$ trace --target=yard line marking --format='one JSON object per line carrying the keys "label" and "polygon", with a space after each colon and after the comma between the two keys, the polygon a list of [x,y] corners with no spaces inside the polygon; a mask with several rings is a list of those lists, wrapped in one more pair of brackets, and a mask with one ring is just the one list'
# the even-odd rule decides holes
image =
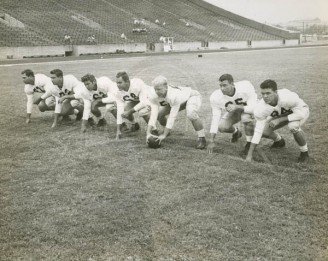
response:
{"label": "yard line marking", "polygon": [[30,65],[49,64],[59,64],[82,63],[88,63],[93,62],[93,61],[98,63],[101,62],[107,62],[107,63],[114,59],[116,61],[127,60],[125,59],[139,60],[146,59],[144,58],[148,56],[144,56],[140,57],[133,57],[115,58],[101,58],[95,59],[77,60],[71,60],[67,61],[63,60],[59,61],[49,61],[47,62],[43,61],[27,63],[8,64],[6,64],[0,65],[0,67],[11,67],[23,65]]}
{"label": "yard line marking", "polygon": [[[63,64],[80,63],[101,62],[108,62],[111,60],[120,61],[129,59],[130,60],[143,60],[150,57],[165,57],[167,58],[173,55],[175,56],[188,55],[192,55],[198,53],[202,53],[203,49],[198,51],[191,52],[185,53],[186,52],[180,53],[173,53],[165,55],[166,54],[155,54],[154,56],[150,55],[139,56],[135,57],[134,56],[130,57],[111,57],[92,59],[74,60],[64,61],[66,60],[56,61],[43,61],[27,63],[5,64],[0,65],[0,67],[11,67],[23,65],[27,65],[50,64]],[[203,54],[211,55],[214,54],[231,54],[251,52],[277,51],[288,50],[292,49],[315,48],[328,48],[326,44],[325,46],[312,46],[290,47],[280,48],[254,49],[244,49],[240,50],[236,49],[231,49],[228,51],[219,51],[203,52]]]}

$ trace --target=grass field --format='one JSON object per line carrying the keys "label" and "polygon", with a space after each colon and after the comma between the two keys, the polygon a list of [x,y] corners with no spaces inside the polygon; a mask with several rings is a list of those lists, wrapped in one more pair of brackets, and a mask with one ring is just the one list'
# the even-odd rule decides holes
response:
{"label": "grass field", "polygon": [[[0,66],[0,89],[2,98],[0,104],[1,141],[0,168],[0,260],[140,260],[214,260],[253,260],[289,260],[328,261],[328,179],[327,147],[328,47],[288,49],[217,53],[205,53],[201,59],[196,53],[162,56],[134,57],[81,61],[62,61]],[[162,149],[148,149],[145,144],[145,123],[141,120],[142,129],[138,133],[126,135],[120,142],[115,140],[115,122],[112,116],[106,115],[109,125],[102,131],[89,128],[85,134],[80,134],[80,122],[62,122],[56,130],[51,130],[52,116],[50,112],[40,114],[35,107],[30,125],[25,124],[26,103],[20,73],[25,68],[49,75],[50,70],[60,68],[67,74],[73,74],[79,78],[89,72],[99,76],[109,76],[113,81],[118,71],[125,70],[132,76],[139,77],[149,84],[155,76],[162,74],[175,84],[192,86],[200,91],[203,96],[201,115],[208,135],[211,119],[209,96],[217,87],[217,77],[224,73],[231,73],[237,81],[246,79],[251,81],[259,92],[259,83],[268,78],[275,79],[280,87],[295,91],[310,105],[311,115],[304,127],[312,158],[308,166],[297,166],[296,161],[299,151],[290,133],[285,128],[279,131],[288,143],[286,148],[273,151],[269,149],[270,142],[263,140],[253,163],[246,163],[241,153],[245,142],[243,138],[236,144],[229,143],[230,134],[218,134],[216,140],[217,146],[212,156],[193,148],[197,137],[189,122],[186,129],[185,113],[181,113],[176,123],[174,131],[164,142]]]}

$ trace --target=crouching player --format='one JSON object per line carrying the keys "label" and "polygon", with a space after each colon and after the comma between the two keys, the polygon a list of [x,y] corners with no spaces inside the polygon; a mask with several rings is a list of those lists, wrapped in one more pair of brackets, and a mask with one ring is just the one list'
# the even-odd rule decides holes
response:
{"label": "crouching player", "polygon": [[[162,76],[157,76],[152,83],[156,94],[149,99],[151,103],[151,114],[147,130],[147,140],[152,135],[151,132],[155,126],[157,118],[161,125],[165,126],[164,133],[160,135],[157,139],[160,143],[168,136],[174,125],[174,123],[179,111],[186,109],[188,119],[189,119],[198,135],[198,138],[196,146],[197,149],[204,149],[206,146],[205,134],[202,122],[198,115],[198,112],[201,106],[201,96],[199,92],[189,87],[177,87],[169,85],[166,78]],[[168,118],[165,117],[169,114]]]}
{"label": "crouching player", "polygon": [[254,127],[254,122],[253,111],[254,107],[257,102],[257,95],[255,92],[254,86],[248,81],[241,81],[234,83],[233,77],[229,74],[223,74],[219,79],[220,89],[213,92],[210,98],[210,101],[212,109],[212,121],[210,131],[210,136],[209,143],[207,147],[208,153],[211,155],[215,146],[214,139],[218,131],[232,134],[231,142],[237,142],[242,135],[242,132],[233,125],[241,121],[243,123],[246,135],[246,141],[247,141],[245,149],[247,151],[250,145],[252,139]]}
{"label": "crouching player", "polygon": [[41,112],[48,111],[53,111],[55,108],[55,97],[49,94],[54,91],[54,86],[50,78],[43,74],[35,74],[31,69],[27,69],[21,72],[22,78],[25,85],[25,92],[27,99],[27,110],[26,123],[30,123],[32,111],[33,104],[37,104],[39,109]]}
{"label": "crouching player", "polygon": [[59,115],[66,116],[73,115],[77,109],[76,121],[82,120],[81,131],[85,133],[91,110],[91,98],[89,92],[86,88],[83,83],[78,80],[75,76],[71,75],[63,75],[62,71],[58,69],[55,69],[50,72],[52,82],[57,88],[55,94],[57,102],[56,103],[55,113],[54,120],[52,127],[53,128],[57,126]]}
{"label": "crouching player", "polygon": [[304,133],[301,128],[301,127],[309,116],[309,107],[297,94],[286,89],[277,90],[277,83],[274,81],[269,79],[264,81],[260,86],[263,99],[261,99],[254,109],[254,115],[256,119],[256,124],[251,145],[246,158],[246,161],[251,161],[253,157],[253,153],[262,136],[273,139],[275,143],[270,147],[277,148],[285,146],[285,142],[280,135],[274,132],[275,130],[287,125],[300,149],[300,155],[298,159],[298,163],[307,163],[309,160],[308,148]]}
{"label": "crouching player", "polygon": [[[97,78],[91,74],[86,74],[80,79],[84,84],[90,93],[91,99],[92,99],[91,106],[91,112],[97,119],[97,127],[102,127],[106,125],[106,121],[104,118],[104,116],[98,107],[102,107],[106,106],[106,110],[112,113],[112,115],[117,119],[117,108],[115,100],[115,96],[117,95],[118,89],[117,85],[112,80],[105,76]],[[94,125],[93,119],[89,117],[89,124]]]}
{"label": "crouching player", "polygon": [[117,120],[118,127],[117,130],[117,139],[121,138],[121,129],[120,127],[123,122],[123,118],[129,121],[131,125],[130,131],[136,131],[140,129],[139,123],[135,121],[133,113],[138,112],[139,116],[143,118],[147,124],[149,122],[150,114],[150,107],[148,98],[151,94],[152,90],[150,86],[146,85],[142,80],[138,78],[132,78],[131,80],[126,72],[118,72],[116,76],[116,81],[119,91],[116,96],[118,113]]}

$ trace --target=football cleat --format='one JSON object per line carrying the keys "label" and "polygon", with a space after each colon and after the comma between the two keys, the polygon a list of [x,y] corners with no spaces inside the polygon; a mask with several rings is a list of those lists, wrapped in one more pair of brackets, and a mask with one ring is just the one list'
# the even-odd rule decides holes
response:
{"label": "football cleat", "polygon": [[106,125],[107,123],[105,119],[103,118],[99,120],[97,124],[97,127],[102,127]]}
{"label": "football cleat", "polygon": [[299,157],[298,158],[298,163],[308,163],[310,158],[309,159],[309,155],[307,151],[305,152],[301,152]]}
{"label": "football cleat", "polygon": [[242,132],[237,129],[237,132],[233,134],[232,135],[231,142],[233,143],[237,142],[240,137],[242,137]]}
{"label": "football cleat", "polygon": [[126,123],[124,122],[123,122],[120,127],[121,132],[125,132],[129,131],[129,129]]}
{"label": "football cleat", "polygon": [[285,147],[285,143],[286,144],[284,139],[282,137],[281,140],[277,141],[272,144],[270,148],[280,148]]}
{"label": "football cleat", "polygon": [[247,142],[244,149],[244,154],[247,155],[251,144],[251,142]]}
{"label": "football cleat", "polygon": [[131,124],[131,126],[130,131],[133,132],[137,131],[141,128],[140,127],[139,123],[133,123],[135,124]]}
{"label": "football cleat", "polygon": [[76,116],[76,121],[80,121],[82,119],[83,115],[83,111],[79,111],[77,115]]}
{"label": "football cleat", "polygon": [[63,117],[62,115],[62,120],[63,122],[67,122],[71,120],[71,119],[69,115],[64,115]]}
{"label": "football cleat", "polygon": [[93,118],[91,117],[88,119],[88,123],[90,126],[94,126],[95,124],[95,122]]}
{"label": "football cleat", "polygon": [[205,149],[206,147],[206,141],[205,137],[199,137],[197,141],[196,148],[197,149]]}

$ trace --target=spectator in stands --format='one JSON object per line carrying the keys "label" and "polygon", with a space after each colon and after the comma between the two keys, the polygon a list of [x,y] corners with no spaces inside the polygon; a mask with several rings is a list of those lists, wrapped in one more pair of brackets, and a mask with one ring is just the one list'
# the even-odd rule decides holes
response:
{"label": "spectator in stands", "polygon": [[87,43],[90,44],[96,44],[96,38],[94,34],[90,36],[87,38]]}
{"label": "spectator in stands", "polygon": [[71,36],[67,34],[65,34],[64,38],[64,42],[66,45],[70,45],[71,43]]}
{"label": "spectator in stands", "polygon": [[166,25],[165,20],[162,25],[163,25],[164,28]]}
{"label": "spectator in stands", "polygon": [[141,22],[137,19],[134,19],[134,25],[139,25],[140,23]]}
{"label": "spectator in stands", "polygon": [[189,27],[190,27],[190,25],[187,21],[186,26]]}
{"label": "spectator in stands", "polygon": [[156,24],[159,24],[159,20],[157,18],[155,21]]}
{"label": "spectator in stands", "polygon": [[127,38],[123,32],[121,35],[121,39],[126,40]]}

